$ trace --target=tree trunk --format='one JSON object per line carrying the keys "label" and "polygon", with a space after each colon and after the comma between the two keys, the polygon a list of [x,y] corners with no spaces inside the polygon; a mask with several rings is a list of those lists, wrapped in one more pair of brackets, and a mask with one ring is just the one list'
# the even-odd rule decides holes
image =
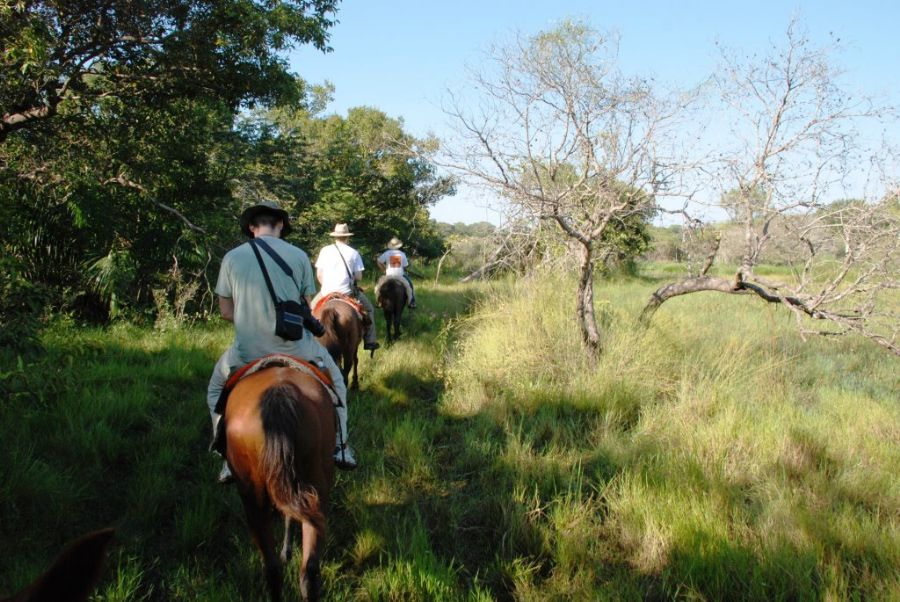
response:
{"label": "tree trunk", "polygon": [[452,248],[448,250],[443,254],[438,263],[436,273],[434,280],[434,284],[437,285],[438,283],[443,263],[446,258],[451,252]]}
{"label": "tree trunk", "polygon": [[460,282],[465,283],[474,280],[483,278],[491,272],[496,267],[502,263],[501,258],[502,253],[505,248],[505,244],[501,244],[491,255],[482,266],[460,280]]}
{"label": "tree trunk", "polygon": [[739,279],[730,280],[719,277],[698,276],[665,285],[654,292],[640,315],[640,321],[645,324],[649,322],[660,305],[670,298],[691,293],[705,291],[715,291],[735,294],[748,292],[740,288],[741,284]]}
{"label": "tree trunk", "polygon": [[589,246],[582,246],[580,266],[581,272],[578,285],[576,313],[583,341],[592,360],[596,360],[602,351],[600,336],[595,317],[594,307],[592,250]]}

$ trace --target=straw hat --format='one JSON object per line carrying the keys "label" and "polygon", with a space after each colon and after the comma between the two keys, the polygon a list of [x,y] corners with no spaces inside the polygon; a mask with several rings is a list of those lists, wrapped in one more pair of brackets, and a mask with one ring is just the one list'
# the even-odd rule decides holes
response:
{"label": "straw hat", "polygon": [[349,231],[348,225],[345,223],[340,223],[335,226],[334,231],[329,234],[329,236],[339,238],[348,237],[353,236],[353,233]]}
{"label": "straw hat", "polygon": [[388,242],[387,247],[393,250],[399,249],[403,246],[403,242],[396,237],[394,237]]}
{"label": "straw hat", "polygon": [[283,228],[281,232],[282,239],[289,234],[292,230],[289,219],[288,213],[284,210],[274,201],[266,200],[253,205],[245,209],[240,216],[240,223],[241,231],[248,237],[252,238],[253,235],[250,229],[250,224],[257,215],[264,213],[272,214],[279,218],[283,223]]}

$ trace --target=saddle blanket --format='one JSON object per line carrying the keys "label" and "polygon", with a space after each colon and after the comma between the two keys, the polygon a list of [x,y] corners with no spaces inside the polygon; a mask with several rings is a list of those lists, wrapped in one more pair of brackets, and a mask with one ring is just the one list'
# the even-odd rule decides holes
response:
{"label": "saddle blanket", "polygon": [[215,408],[216,413],[224,415],[224,410],[228,396],[239,381],[245,377],[266,368],[278,366],[289,367],[311,375],[324,385],[330,396],[335,406],[340,406],[341,402],[334,389],[333,381],[328,373],[309,361],[285,354],[270,354],[249,363],[232,373],[224,387]]}
{"label": "saddle blanket", "polygon": [[365,319],[366,315],[367,315],[364,308],[360,302],[354,298],[346,294],[338,292],[334,292],[323,296],[317,301],[313,310],[314,314],[318,315],[326,302],[330,300],[335,299],[346,303],[352,307],[357,312],[361,318]]}

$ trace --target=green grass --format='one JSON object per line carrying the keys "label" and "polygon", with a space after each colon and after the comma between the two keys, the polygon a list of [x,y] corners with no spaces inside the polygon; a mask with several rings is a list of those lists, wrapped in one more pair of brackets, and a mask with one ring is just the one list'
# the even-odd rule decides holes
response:
{"label": "green grass", "polygon": [[[402,340],[360,364],[361,391],[350,399],[350,431],[362,464],[355,473],[340,473],[334,491],[324,569],[328,600],[851,600],[900,598],[900,372],[896,358],[860,339],[800,341],[786,312],[742,298],[706,293],[675,299],[661,307],[648,330],[634,322],[645,300],[661,279],[619,278],[597,284],[597,314],[603,330],[605,353],[595,365],[586,362],[572,318],[574,282],[565,277],[547,276],[473,285],[417,281],[420,309],[406,315]],[[85,330],[61,321],[45,332],[46,358],[20,372],[13,362],[2,368],[0,407],[0,592],[13,592],[34,577],[65,542],[90,529],[114,524],[118,537],[96,598],[100,600],[264,600],[261,562],[249,538],[235,490],[215,485],[216,462],[206,451],[209,424],[204,393],[211,366],[231,337],[223,323],[159,332],[127,326]],[[296,559],[288,577],[296,583]]]}
{"label": "green grass", "polygon": [[656,283],[633,279],[599,284],[598,312],[605,328],[605,354],[595,367],[584,360],[568,309],[558,301],[574,292],[572,282],[546,277],[516,284],[519,296],[496,294],[477,311],[449,378],[455,385],[441,403],[446,414],[478,423],[497,440],[484,483],[505,483],[506,493],[498,496],[504,533],[518,539],[510,551],[523,564],[539,567],[516,580],[514,597],[526,599],[570,598],[807,599],[893,599],[900,595],[897,567],[900,563],[900,417],[897,360],[871,344],[856,339],[802,342],[792,329],[790,318],[781,310],[714,293],[695,295],[667,303],[646,331],[633,322]]}

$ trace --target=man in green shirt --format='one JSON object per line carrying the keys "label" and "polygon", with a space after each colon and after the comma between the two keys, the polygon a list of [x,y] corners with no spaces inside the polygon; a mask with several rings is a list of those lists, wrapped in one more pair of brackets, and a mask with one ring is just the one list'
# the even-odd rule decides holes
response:
{"label": "man in green shirt", "polygon": [[[300,340],[286,340],[275,334],[275,307],[254,251],[249,242],[230,250],[223,259],[215,291],[223,318],[235,324],[235,340],[219,359],[209,383],[208,403],[213,422],[214,434],[221,416],[213,411],[230,372],[267,354],[279,353],[296,356],[329,371],[341,404],[337,409],[339,429],[335,453],[336,466],[349,470],[357,467],[352,450],[347,443],[347,403],[346,386],[339,368],[326,350],[307,329]],[[247,208],[240,217],[241,231],[249,237],[264,240],[293,271],[292,278],[266,252],[261,254],[278,300],[299,299],[300,295],[307,299],[316,293],[313,271],[307,253],[281,239],[291,231],[288,214],[272,202],[266,201]],[[231,476],[226,463],[220,475],[220,481],[226,481]]]}

